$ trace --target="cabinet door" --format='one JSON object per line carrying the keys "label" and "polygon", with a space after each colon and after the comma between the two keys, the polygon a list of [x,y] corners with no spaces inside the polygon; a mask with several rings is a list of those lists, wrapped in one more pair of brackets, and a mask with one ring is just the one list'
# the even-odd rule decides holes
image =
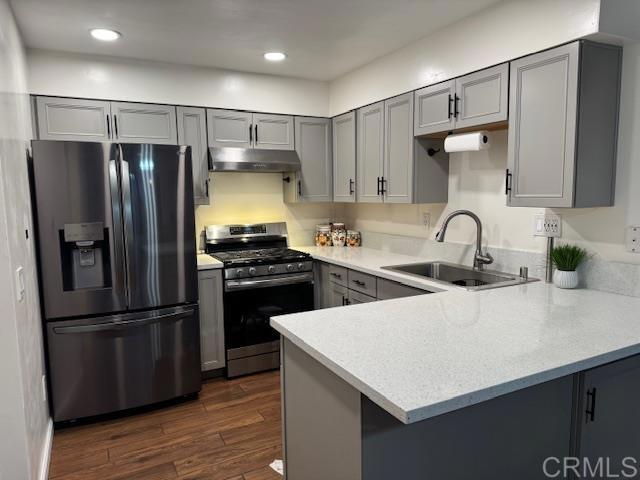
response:
{"label": "cabinet door", "polygon": [[632,357],[589,370],[584,372],[578,413],[579,429],[579,457],[585,457],[595,462],[599,458],[609,458],[612,466],[620,467],[623,457],[637,457],[640,447],[640,431],[637,427],[640,423],[640,365],[640,356],[636,355]]}
{"label": "cabinet door", "polygon": [[191,147],[194,197],[194,204],[198,205],[205,204],[209,204],[209,191],[208,184],[209,180],[208,159],[206,131],[206,112],[204,108],[179,107],[177,109],[178,131],[178,143],[181,145],[187,145]]}
{"label": "cabinet door", "polygon": [[510,123],[508,137],[508,168],[511,175],[508,204],[512,206],[547,207],[572,207],[575,159],[578,66],[579,56],[579,42],[570,44],[513,61],[510,65]]}
{"label": "cabinet door", "polygon": [[36,102],[38,139],[43,140],[60,140],[98,142],[111,140],[111,133],[110,102],[91,100],[72,99],[37,96]]}
{"label": "cabinet door", "polygon": [[384,101],[385,141],[384,168],[383,183],[384,201],[391,203],[411,203],[413,198],[413,168],[414,164],[413,147],[414,140],[413,131],[413,92],[411,92]]}
{"label": "cabinet door", "polygon": [[356,118],[354,110],[333,119],[333,178],[334,202],[355,202],[356,196]]}
{"label": "cabinet door", "polygon": [[348,304],[349,293],[349,289],[341,285],[332,282],[329,283],[329,288],[328,303],[327,308],[343,306]]}
{"label": "cabinet door", "polygon": [[254,144],[255,148],[265,149],[288,150],[295,150],[294,137],[294,120],[292,116],[253,113],[254,135]]}
{"label": "cabinet door", "polygon": [[125,143],[143,143],[177,145],[177,133],[176,110],[175,106],[119,102],[111,102],[111,108],[113,116],[115,138],[119,141]]}
{"label": "cabinet door", "polygon": [[421,295],[431,293],[431,292],[415,288],[382,278],[377,278],[377,300],[384,300],[398,298]]}
{"label": "cabinet door", "polygon": [[380,190],[380,185],[383,174],[384,152],[384,102],[380,102],[357,110],[357,115],[357,201],[362,202],[380,203],[383,199]]}
{"label": "cabinet door", "polygon": [[509,67],[506,63],[474,73],[456,79],[456,95],[455,99],[458,103],[456,111],[455,129],[470,127],[507,120],[508,106],[508,83]]}
{"label": "cabinet door", "polygon": [[366,303],[375,302],[377,298],[352,290],[348,290],[348,304],[351,305]]}
{"label": "cabinet door", "polygon": [[208,145],[212,147],[228,147],[249,148],[253,148],[253,136],[252,113],[239,111],[214,109],[207,109],[208,141]]}
{"label": "cabinet door", "polygon": [[453,129],[455,121],[453,113],[454,113],[455,80],[452,80],[431,86],[415,91],[414,134],[417,136],[432,133],[448,131]]}
{"label": "cabinet door", "polygon": [[201,363],[202,371],[206,371],[225,367],[224,329],[223,288],[222,270],[217,269],[199,270],[198,275],[200,330],[201,352]]}
{"label": "cabinet door", "polygon": [[314,261],[314,299],[315,309],[321,309],[331,307],[331,296],[330,292],[331,286],[329,271],[330,273],[330,265],[324,262]]}
{"label": "cabinet door", "polygon": [[332,159],[331,136],[331,120],[326,118],[295,117],[295,139],[296,149],[301,162],[301,170],[297,175],[299,183],[297,187],[298,201],[311,202],[329,202],[333,201],[332,176],[333,164]]}

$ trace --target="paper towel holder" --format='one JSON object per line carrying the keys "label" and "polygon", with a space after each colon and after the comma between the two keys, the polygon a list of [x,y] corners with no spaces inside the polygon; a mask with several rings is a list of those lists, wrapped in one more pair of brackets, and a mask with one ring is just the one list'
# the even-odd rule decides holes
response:
{"label": "paper towel holder", "polygon": [[431,157],[432,157],[437,153],[441,151],[441,149],[438,149],[428,148],[427,153],[428,156]]}

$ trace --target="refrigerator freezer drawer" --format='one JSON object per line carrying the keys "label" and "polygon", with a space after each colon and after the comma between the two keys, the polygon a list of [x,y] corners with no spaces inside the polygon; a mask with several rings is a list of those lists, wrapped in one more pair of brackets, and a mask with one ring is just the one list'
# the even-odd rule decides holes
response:
{"label": "refrigerator freezer drawer", "polygon": [[47,323],[47,340],[48,344],[54,421],[58,422],[103,414],[150,404],[199,391],[201,386],[198,307],[186,306],[97,318]]}

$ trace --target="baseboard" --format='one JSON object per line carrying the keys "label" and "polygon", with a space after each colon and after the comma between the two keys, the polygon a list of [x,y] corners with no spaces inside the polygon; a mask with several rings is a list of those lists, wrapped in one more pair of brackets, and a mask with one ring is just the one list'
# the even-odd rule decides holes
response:
{"label": "baseboard", "polygon": [[46,480],[48,479],[51,454],[53,438],[53,423],[52,419],[49,419],[47,430],[40,463],[39,467],[38,480]]}

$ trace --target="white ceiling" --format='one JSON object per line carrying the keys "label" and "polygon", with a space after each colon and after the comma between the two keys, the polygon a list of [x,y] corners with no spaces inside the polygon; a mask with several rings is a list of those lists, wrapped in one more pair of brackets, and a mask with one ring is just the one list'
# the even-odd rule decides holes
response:
{"label": "white ceiling", "polygon": [[[12,0],[12,6],[28,47],[94,54],[99,54],[299,77],[324,81],[330,80],[486,7],[499,0]],[[88,30],[96,27],[112,28],[122,33],[124,37],[115,43],[103,43],[89,37]],[[264,51],[285,51],[289,57],[280,64],[267,63],[262,57]]]}

